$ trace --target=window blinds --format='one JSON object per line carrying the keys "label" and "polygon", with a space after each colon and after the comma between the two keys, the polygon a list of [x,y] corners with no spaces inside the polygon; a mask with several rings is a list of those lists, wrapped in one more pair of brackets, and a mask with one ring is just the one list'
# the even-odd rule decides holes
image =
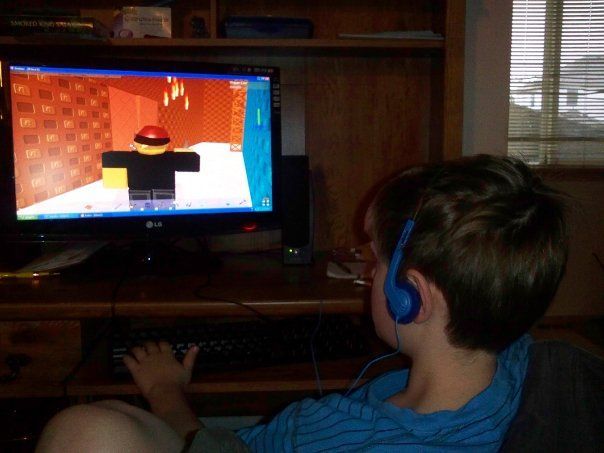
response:
{"label": "window blinds", "polygon": [[508,154],[521,158],[529,164],[542,165],[604,166],[604,0],[514,0],[513,7],[510,83],[510,106],[508,136]]}

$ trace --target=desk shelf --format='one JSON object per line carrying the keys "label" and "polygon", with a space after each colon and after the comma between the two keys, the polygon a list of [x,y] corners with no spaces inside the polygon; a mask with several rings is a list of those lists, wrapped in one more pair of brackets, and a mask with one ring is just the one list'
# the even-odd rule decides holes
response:
{"label": "desk shelf", "polygon": [[[312,362],[279,366],[268,366],[251,369],[239,369],[217,372],[202,372],[195,376],[186,391],[193,394],[231,394],[289,392],[304,392],[310,394],[317,390],[317,385]],[[98,362],[91,362],[67,385],[67,394],[74,397],[106,395],[139,395],[139,391],[129,376],[117,381],[111,377],[107,369],[100,366]],[[361,358],[337,360],[319,363],[323,391],[336,391],[348,388],[366,363],[377,355],[369,355]],[[376,365],[361,381],[361,383],[394,367],[404,367],[405,361],[399,357]]]}
{"label": "desk shelf", "polygon": [[228,39],[224,38],[212,39],[179,38],[119,39],[96,40],[86,39],[73,39],[34,37],[20,38],[5,36],[0,36],[0,45],[19,46],[53,46],[72,47],[91,46],[160,48],[257,48],[268,49],[272,48],[301,49],[331,49],[336,50],[353,49],[390,49],[394,51],[398,49],[444,49],[444,41],[437,39]]}
{"label": "desk shelf", "polygon": [[[109,359],[103,346],[99,345],[72,378],[64,383],[65,378],[74,371],[81,358],[80,337],[80,324],[76,321],[31,321],[16,323],[0,322],[0,336],[5,352],[28,354],[32,359],[31,363],[23,368],[18,378],[14,382],[0,384],[0,398],[34,398],[67,396],[76,400],[97,399],[115,396],[135,396],[140,394],[132,380],[128,377],[117,380],[112,377],[109,367]],[[216,400],[235,411],[232,394],[249,395],[253,400],[278,399],[278,394],[287,395],[292,400],[305,396],[316,395],[317,387],[312,363],[300,363],[281,366],[270,366],[253,369],[235,369],[228,371],[198,373],[186,390],[193,396],[202,394],[205,401]],[[585,321],[576,319],[572,322],[555,318],[545,318],[531,332],[536,340],[559,340],[568,342],[604,358],[604,348],[580,333],[580,327]],[[372,347],[374,352],[365,357],[324,362],[319,363],[322,386],[325,392],[340,391],[348,387],[368,361],[386,350],[377,341]],[[361,383],[390,369],[406,367],[408,363],[401,357],[393,357],[377,363],[369,369]]]}

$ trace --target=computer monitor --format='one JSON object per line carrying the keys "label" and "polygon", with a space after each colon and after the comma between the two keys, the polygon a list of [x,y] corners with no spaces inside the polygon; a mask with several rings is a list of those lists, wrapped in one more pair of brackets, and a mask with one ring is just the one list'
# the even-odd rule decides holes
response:
{"label": "computer monitor", "polygon": [[113,238],[182,235],[198,235],[278,227],[279,210],[280,108],[279,71],[272,67],[147,60],[92,60],[65,63],[38,58],[26,61],[2,61],[2,92],[0,168],[0,220],[3,232],[18,238],[40,239]]}

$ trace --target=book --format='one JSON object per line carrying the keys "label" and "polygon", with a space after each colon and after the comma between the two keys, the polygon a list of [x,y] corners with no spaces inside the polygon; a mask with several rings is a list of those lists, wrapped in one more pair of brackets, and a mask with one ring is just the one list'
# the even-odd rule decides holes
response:
{"label": "book", "polygon": [[85,38],[109,38],[109,30],[96,19],[89,17],[67,16],[49,16],[27,15],[0,15],[0,35],[9,36],[48,35],[74,35]]}
{"label": "book", "polygon": [[136,7],[128,6],[116,11],[113,24],[113,36],[116,38],[144,38],[148,37],[163,38],[170,38],[172,33],[171,16],[171,8],[167,7]]}

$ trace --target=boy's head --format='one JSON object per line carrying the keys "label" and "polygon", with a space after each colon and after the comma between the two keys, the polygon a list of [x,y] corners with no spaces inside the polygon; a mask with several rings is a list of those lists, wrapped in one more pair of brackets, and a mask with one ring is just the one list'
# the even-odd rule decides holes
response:
{"label": "boy's head", "polygon": [[378,260],[389,263],[405,219],[415,218],[415,225],[405,249],[405,259],[398,277],[404,280],[409,270],[416,270],[440,290],[447,304],[449,317],[446,329],[447,339],[452,345],[463,348],[499,351],[526,332],[546,310],[554,295],[565,266],[568,244],[564,218],[565,205],[561,194],[543,184],[526,165],[515,159],[480,155],[434,165],[426,165],[410,168],[388,182],[378,193],[369,209],[369,228]]}

